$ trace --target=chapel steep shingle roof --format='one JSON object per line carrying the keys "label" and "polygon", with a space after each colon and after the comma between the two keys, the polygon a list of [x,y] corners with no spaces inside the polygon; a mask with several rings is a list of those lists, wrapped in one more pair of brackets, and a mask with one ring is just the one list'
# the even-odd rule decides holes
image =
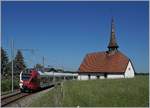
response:
{"label": "chapel steep shingle roof", "polygon": [[79,73],[86,72],[92,72],[107,73],[124,73],[127,67],[129,60],[129,58],[124,55],[124,54],[119,51],[115,52],[114,54],[107,52],[98,52],[87,54],[80,66],[79,69]]}
{"label": "chapel steep shingle roof", "polygon": [[119,47],[116,40],[115,33],[115,28],[114,19],[112,17],[111,28],[111,34],[109,43],[108,47],[109,49],[112,48],[118,48]]}

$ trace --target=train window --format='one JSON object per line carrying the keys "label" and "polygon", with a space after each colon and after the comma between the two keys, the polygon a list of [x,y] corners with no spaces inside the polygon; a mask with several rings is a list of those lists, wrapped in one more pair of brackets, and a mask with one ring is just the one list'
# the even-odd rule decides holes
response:
{"label": "train window", "polygon": [[53,81],[53,77],[49,77],[50,81]]}
{"label": "train window", "polygon": [[29,80],[30,78],[30,74],[23,74],[22,76],[22,80]]}

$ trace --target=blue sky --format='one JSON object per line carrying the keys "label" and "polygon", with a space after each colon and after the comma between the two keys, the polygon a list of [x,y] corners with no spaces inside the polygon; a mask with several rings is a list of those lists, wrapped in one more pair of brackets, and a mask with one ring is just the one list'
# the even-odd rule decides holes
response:
{"label": "blue sky", "polygon": [[16,1],[10,2],[11,1],[3,2],[1,6],[2,14],[2,46],[7,49],[8,54],[10,54],[10,39],[14,39],[15,48],[30,48],[37,49],[33,55],[27,51],[23,51],[26,62],[29,67],[36,63],[42,63],[42,56],[45,56],[45,64],[50,66],[61,67],[63,66],[65,70],[77,70],[84,57],[88,53],[102,51],[106,51],[110,36],[110,29],[111,19],[113,15],[115,21],[116,35],[117,41],[119,46],[119,50],[131,59],[134,65],[136,72],[148,72],[148,48],[149,38],[148,29],[149,25],[148,10],[148,2],[144,1],[134,2],[125,1],[127,2],[105,2],[101,1],[91,2],[93,1],[83,2],[80,1],[76,2],[64,2],[66,1],[56,2],[49,1],[45,2],[33,2],[29,1],[23,2]]}

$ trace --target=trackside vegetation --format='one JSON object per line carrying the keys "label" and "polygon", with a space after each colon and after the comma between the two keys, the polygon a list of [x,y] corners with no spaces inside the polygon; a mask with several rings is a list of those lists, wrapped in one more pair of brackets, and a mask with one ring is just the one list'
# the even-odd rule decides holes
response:
{"label": "trackside vegetation", "polygon": [[[11,91],[12,84],[11,80],[11,76],[10,78],[4,79],[1,80],[1,94],[3,94],[3,93]],[[19,89],[19,79],[17,78],[15,78],[13,83],[14,85],[14,89]]]}
{"label": "trackside vegetation", "polygon": [[62,84],[63,85],[57,86],[46,94],[44,94],[39,98],[33,101],[30,107],[78,107],[76,106],[85,107],[144,107],[149,106],[149,76],[147,75],[141,75],[139,76],[134,77],[136,78],[122,79],[108,79],[98,80],[78,81],[66,81]]}

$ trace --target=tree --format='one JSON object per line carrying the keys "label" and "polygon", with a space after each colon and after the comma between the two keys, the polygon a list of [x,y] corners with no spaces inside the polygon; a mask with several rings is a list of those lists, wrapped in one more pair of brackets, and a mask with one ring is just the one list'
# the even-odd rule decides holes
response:
{"label": "tree", "polygon": [[26,68],[25,61],[24,63],[24,58],[22,52],[19,50],[18,49],[14,62],[14,71],[18,74]]}
{"label": "tree", "polygon": [[11,76],[12,72],[11,74],[12,68],[12,62],[10,60],[7,65],[7,76]]}
{"label": "tree", "polygon": [[39,64],[37,64],[36,63],[35,68],[43,68],[43,65]]}
{"label": "tree", "polygon": [[56,72],[58,71],[54,68],[50,68],[49,71],[51,72],[52,71]]}
{"label": "tree", "polygon": [[37,70],[42,71],[43,71],[43,65],[39,64],[36,64],[35,67]]}
{"label": "tree", "polygon": [[8,72],[7,66],[9,61],[8,56],[5,50],[1,47],[1,74],[4,75]]}
{"label": "tree", "polygon": [[57,72],[64,72],[64,70],[62,69],[57,69]]}

